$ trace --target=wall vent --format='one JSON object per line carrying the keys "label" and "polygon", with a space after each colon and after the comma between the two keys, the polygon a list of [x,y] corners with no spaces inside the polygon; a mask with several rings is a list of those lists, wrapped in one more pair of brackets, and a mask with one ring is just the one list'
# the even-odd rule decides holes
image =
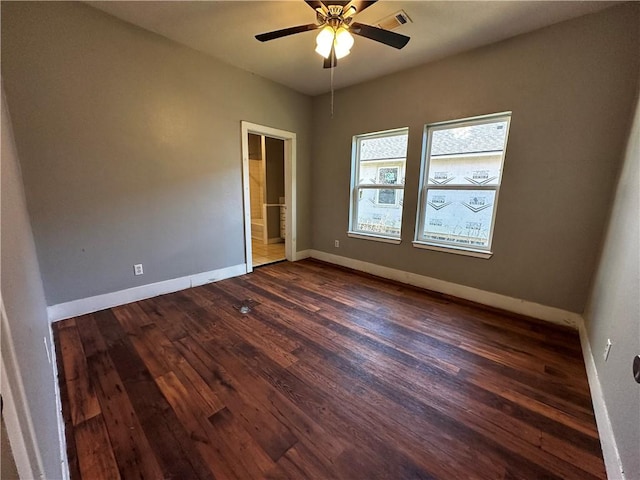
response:
{"label": "wall vent", "polygon": [[403,9],[388,16],[377,22],[377,26],[384,29],[389,30],[393,30],[403,25],[409,23],[413,22]]}

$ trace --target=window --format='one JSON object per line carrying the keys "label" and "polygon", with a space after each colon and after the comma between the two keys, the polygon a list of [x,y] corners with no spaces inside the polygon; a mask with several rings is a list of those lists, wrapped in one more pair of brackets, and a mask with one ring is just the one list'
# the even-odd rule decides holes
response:
{"label": "window", "polygon": [[408,134],[408,128],[387,131],[354,136],[353,145],[350,221],[349,236],[365,238],[396,243],[400,242],[405,169]]}
{"label": "window", "polygon": [[447,251],[488,258],[492,255],[491,246],[495,216],[506,148],[511,114],[511,112],[468,119],[427,125],[425,129],[425,146],[422,167],[421,194],[414,246]]}

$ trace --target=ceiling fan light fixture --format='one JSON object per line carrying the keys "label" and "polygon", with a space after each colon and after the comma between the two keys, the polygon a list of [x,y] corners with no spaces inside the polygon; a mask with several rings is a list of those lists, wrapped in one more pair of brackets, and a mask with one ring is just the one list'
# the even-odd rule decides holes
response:
{"label": "ceiling fan light fixture", "polygon": [[354,43],[354,39],[350,32],[343,25],[336,29],[329,25],[325,25],[316,38],[316,52],[325,58],[329,58],[332,47],[335,49],[335,55],[337,59],[342,58],[349,54]]}
{"label": "ceiling fan light fixture", "polygon": [[335,36],[335,48],[336,58],[339,59],[344,57],[349,54],[352,47],[354,43],[354,39],[350,32],[344,27],[341,27],[337,29]]}
{"label": "ceiling fan light fixture", "polygon": [[328,58],[330,54],[333,43],[334,43],[335,33],[334,29],[328,25],[321,29],[320,33],[316,36],[316,47],[315,51],[324,58]]}
{"label": "ceiling fan light fixture", "polygon": [[[359,13],[377,2],[377,0],[366,1],[356,0],[347,1],[325,0],[305,0],[306,4],[313,9],[316,15],[316,23],[295,26],[256,35],[257,40],[263,42],[310,31],[320,30],[316,38],[316,46],[315,51],[324,58],[323,68],[331,69],[337,66],[337,60],[348,55],[354,44],[353,34],[364,37],[397,49],[401,49],[410,41],[409,37],[386,29],[356,22],[352,19]],[[392,17],[397,24],[403,24],[411,22],[410,18],[401,10]]]}

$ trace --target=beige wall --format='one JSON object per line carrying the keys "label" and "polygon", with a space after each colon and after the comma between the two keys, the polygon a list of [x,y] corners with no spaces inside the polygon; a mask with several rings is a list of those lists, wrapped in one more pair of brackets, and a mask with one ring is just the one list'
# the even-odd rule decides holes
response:
{"label": "beige wall", "polygon": [[[55,381],[45,348],[44,341],[49,342],[49,324],[37,256],[26,206],[19,161],[15,146],[10,119],[3,92],[2,96],[0,190],[0,242],[1,246],[0,263],[0,299],[5,308],[0,314],[2,322],[1,343],[2,362],[6,370],[6,378],[2,379],[3,387],[7,381],[14,399],[17,420],[24,440],[26,451],[24,461],[19,461],[19,465],[30,464],[37,479],[41,473],[48,479],[62,479],[55,393]],[[2,391],[5,402],[11,401],[7,396],[7,391]],[[9,410],[5,404],[5,416]],[[9,431],[10,435],[20,433]],[[42,458],[40,463],[37,450]],[[22,398],[22,390],[27,398]],[[14,452],[19,452],[14,445]]]}
{"label": "beige wall", "polygon": [[[632,373],[632,360],[640,352],[640,101],[636,108],[636,113],[616,191],[615,200],[610,216],[604,244],[585,316],[590,343],[625,474],[628,480],[640,478],[640,386],[634,381]],[[613,344],[607,362],[602,357],[608,338]]]}
{"label": "beige wall", "polygon": [[[241,177],[241,120],[297,133],[297,248],[310,249],[309,183],[311,102],[310,98],[121,21],[81,3],[43,2],[2,2],[2,73],[23,168],[25,189],[48,305],[54,304],[245,263]],[[136,263],[144,264],[145,276],[134,277],[132,267]]]}
{"label": "beige wall", "polygon": [[[615,7],[512,39],[336,92],[332,119],[329,95],[314,98],[313,229],[313,248],[319,250],[579,313],[583,312],[632,112],[632,100],[638,80],[639,3]],[[413,248],[423,128],[425,124],[504,111],[513,111],[493,243],[494,256],[487,260]],[[352,135],[402,127],[409,127],[409,137],[401,245],[394,245],[347,237]],[[340,249],[334,249],[334,239],[340,240]]]}

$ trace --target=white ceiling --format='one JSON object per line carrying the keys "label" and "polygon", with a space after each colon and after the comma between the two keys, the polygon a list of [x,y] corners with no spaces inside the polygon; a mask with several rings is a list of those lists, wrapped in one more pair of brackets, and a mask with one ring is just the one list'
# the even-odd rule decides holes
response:
{"label": "white ceiling", "polygon": [[[325,93],[330,89],[330,69],[322,69],[322,58],[314,52],[316,32],[307,32],[263,43],[256,41],[253,35],[292,26],[315,22],[315,12],[301,0],[283,1],[92,1],[86,3],[117,17],[236,66],[310,95]],[[334,72],[334,87],[339,88],[355,84],[453,54],[488,44],[572,18],[597,11],[620,2],[598,1],[400,1],[382,0],[356,16],[356,22],[375,25],[381,19],[403,8],[414,23],[402,26],[394,31],[412,37],[405,49],[399,50],[358,36],[350,55],[341,60]]]}

